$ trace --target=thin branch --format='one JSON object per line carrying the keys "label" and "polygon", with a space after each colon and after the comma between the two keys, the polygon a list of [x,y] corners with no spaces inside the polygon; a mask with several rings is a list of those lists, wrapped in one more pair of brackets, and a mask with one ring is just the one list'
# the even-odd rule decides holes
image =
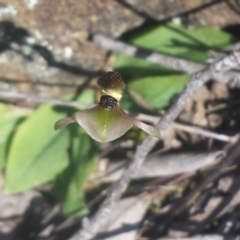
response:
{"label": "thin branch", "polygon": [[237,134],[233,136],[229,136],[224,134],[220,134],[207,130],[203,129],[199,127],[194,126],[190,126],[178,123],[174,123],[174,125],[173,126],[178,129],[186,132],[195,134],[203,136],[214,139],[225,142],[231,142],[236,140],[239,136],[239,134]]}
{"label": "thin branch", "polygon": [[42,104],[43,103],[50,103],[56,105],[72,107],[81,108],[88,108],[92,106],[91,104],[88,104],[75,101],[66,101],[58,99],[52,98],[44,98],[32,95],[17,92],[1,91],[0,92],[0,99],[9,99],[13,100],[29,102]]}
{"label": "thin branch", "polygon": [[[146,157],[150,151],[154,146],[158,140],[150,136],[144,140],[140,146],[138,146],[132,162],[129,166],[124,172],[120,179],[111,186],[109,190],[106,198],[103,203],[88,224],[87,224],[74,235],[71,239],[74,240],[80,239],[85,240],[93,238],[99,231],[106,222],[112,210],[116,205],[121,196],[126,189],[131,179],[134,174],[142,165]],[[219,73],[223,72],[235,67],[240,64],[240,49],[228,55],[205,68],[197,72],[192,75],[189,82],[182,93],[177,100],[168,111],[164,117],[158,122],[157,126],[163,135],[164,132],[168,127],[176,118],[182,110],[189,99],[195,91],[210,79],[214,79]]]}
{"label": "thin branch", "polygon": [[[129,44],[119,41],[114,40],[106,37],[102,35],[93,35],[92,41],[97,45],[103,48],[113,52],[122,53],[126,55],[145,59],[145,60],[155,64],[157,64],[179,71],[183,71],[191,74],[207,66],[206,65],[194,62],[179,58],[159,53],[139,48]],[[214,79],[222,83],[228,84],[232,87],[240,87],[240,74],[237,72],[231,71],[226,73],[220,72],[219,74],[215,74]]]}
{"label": "thin branch", "polygon": [[[204,129],[200,127],[187,125],[185,124],[174,122],[172,124],[175,129],[178,129],[186,132],[195,134],[218,140],[220,141],[227,142],[235,141],[239,136],[239,134],[237,134],[233,136],[229,136],[224,134],[220,134],[213,132],[209,130]],[[156,124],[159,119],[159,117],[155,116],[150,116],[142,113],[137,115],[137,118],[141,120],[142,121],[149,121],[155,124]]]}

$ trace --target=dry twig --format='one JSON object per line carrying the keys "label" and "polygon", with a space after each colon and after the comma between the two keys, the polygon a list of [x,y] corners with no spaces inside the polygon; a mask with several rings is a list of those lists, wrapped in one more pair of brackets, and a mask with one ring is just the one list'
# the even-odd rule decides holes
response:
{"label": "dry twig", "polygon": [[[239,136],[239,134],[233,135],[235,136],[230,136],[223,134],[216,133],[212,131],[195,126],[188,125],[176,122],[175,122],[173,123],[172,123],[174,128],[180,130],[190,133],[191,133],[214,139],[225,142],[230,142],[236,140]],[[142,114],[138,114],[137,117],[138,118],[142,121],[145,121],[155,123],[159,120],[159,117],[155,116],[151,116],[144,114],[140,113]]]}
{"label": "dry twig", "polygon": [[56,105],[72,107],[81,108],[85,108],[83,109],[93,106],[91,105],[76,101],[66,101],[58,99],[52,98],[45,98],[27,94],[23,93],[15,92],[4,91],[0,91],[0,99],[9,99],[18,101],[22,101],[34,103],[40,103],[38,104],[46,103],[50,103]]}

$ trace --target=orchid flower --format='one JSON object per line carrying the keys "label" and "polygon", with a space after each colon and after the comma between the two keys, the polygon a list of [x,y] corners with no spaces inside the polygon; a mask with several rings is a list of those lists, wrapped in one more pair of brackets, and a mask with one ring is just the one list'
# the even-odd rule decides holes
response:
{"label": "orchid flower", "polygon": [[100,87],[102,91],[102,95],[98,105],[90,109],[81,112],[77,112],[72,116],[61,119],[55,123],[54,128],[56,130],[61,129],[72,123],[76,122],[82,127],[83,127],[90,136],[97,141],[102,142],[109,142],[114,140],[118,138],[124,134],[134,125],[138,127],[153,136],[160,139],[161,138],[160,133],[155,127],[146,124],[130,116],[123,111],[119,105],[125,85],[121,77],[121,74],[117,72],[108,72],[99,78],[97,82]]}

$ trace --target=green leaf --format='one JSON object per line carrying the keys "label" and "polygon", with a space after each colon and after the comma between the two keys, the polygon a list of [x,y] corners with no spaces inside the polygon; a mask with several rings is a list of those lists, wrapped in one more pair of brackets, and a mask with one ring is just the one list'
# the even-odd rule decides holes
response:
{"label": "green leaf", "polygon": [[153,27],[149,30],[144,30],[140,31],[128,41],[132,44],[146,49],[147,49],[161,52],[170,55],[186,58],[190,60],[203,61],[207,56],[207,50],[211,49],[219,51],[224,50],[233,39],[231,35],[216,28],[205,26],[190,29],[181,26],[168,23],[168,24]]}
{"label": "green leaf", "polygon": [[5,104],[0,104],[0,154],[0,169],[2,169],[5,165],[7,156],[7,152],[8,144],[10,141],[11,137],[14,133],[16,131],[17,125],[29,112],[24,109],[13,108],[12,106]]}
{"label": "green leaf", "polygon": [[48,105],[44,105],[39,108],[25,121],[20,125],[18,130],[13,139],[9,153],[6,171],[5,190],[9,193],[17,193],[34,187],[54,179],[58,173],[60,173],[68,164],[68,160],[67,149],[69,145],[69,136],[66,130],[56,132],[53,129],[53,124],[59,117],[63,117],[65,114],[54,111],[52,106]]}
{"label": "green leaf", "polygon": [[[127,38],[127,42],[142,48],[190,60],[194,61],[203,62],[207,57],[207,52],[211,49],[221,51],[225,49],[233,40],[229,34],[215,28],[205,26],[193,29],[185,28],[181,26],[168,23],[164,25],[158,25],[151,28],[140,29],[129,37]],[[150,105],[155,108],[167,107],[174,95],[181,92],[189,76],[179,71],[174,70],[136,58],[127,56],[122,54],[118,54],[115,66],[116,71],[119,71],[122,75],[124,80],[127,84],[127,89],[134,91],[142,97]],[[139,107],[129,95],[124,94],[120,105],[125,109],[132,111],[138,111]]]}
{"label": "green leaf", "polygon": [[82,91],[80,95],[78,96],[76,100],[83,103],[92,104],[95,102],[95,91],[91,89],[87,89],[87,90]]}
{"label": "green leaf", "polygon": [[181,92],[188,79],[188,75],[186,74],[181,74],[177,75],[163,76],[155,77],[141,78],[137,80],[133,81],[129,84],[129,89],[131,89],[135,91],[150,105],[154,108],[158,109],[161,108],[168,106],[173,96]]}
{"label": "green leaf", "polygon": [[86,182],[90,175],[96,167],[97,162],[97,158],[99,150],[99,144],[93,140],[88,136],[86,132],[77,125],[72,125],[67,129],[70,129],[71,133],[70,163],[68,167],[60,176],[57,180],[55,190],[55,194],[62,203],[63,208],[63,212],[68,215],[77,211],[81,209],[83,214],[83,208],[86,212],[85,205],[85,194],[84,190]]}

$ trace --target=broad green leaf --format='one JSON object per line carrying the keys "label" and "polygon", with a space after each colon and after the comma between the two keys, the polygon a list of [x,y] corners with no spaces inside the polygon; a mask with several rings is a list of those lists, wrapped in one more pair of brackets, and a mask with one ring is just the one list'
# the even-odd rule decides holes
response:
{"label": "broad green leaf", "polygon": [[68,160],[67,149],[69,145],[69,133],[65,130],[57,132],[53,130],[53,124],[59,117],[63,117],[65,113],[56,112],[51,105],[44,105],[39,108],[25,121],[20,125],[18,130],[14,137],[10,148],[6,170],[5,190],[9,193],[18,193],[47,182],[54,179],[68,164]]}
{"label": "broad green leaf", "polygon": [[158,109],[161,108],[168,106],[173,96],[181,92],[188,79],[188,75],[186,74],[178,74],[180,75],[176,75],[153,77],[141,78],[137,80],[133,81],[129,84],[129,89],[133,89],[150,105],[154,108]]}
{"label": "broad green leaf", "polygon": [[0,169],[1,169],[5,166],[7,155],[7,147],[12,135],[13,135],[17,128],[17,124],[26,116],[30,113],[26,110],[25,109],[15,108],[9,105],[5,104],[0,104]]}
{"label": "broad green leaf", "polygon": [[[225,49],[230,44],[233,39],[229,34],[215,28],[209,27],[201,27],[193,29],[184,28],[184,27],[172,24],[166,24],[164,25],[160,25],[150,28],[139,30],[127,38],[127,42],[142,48],[190,60],[194,61],[203,62],[207,57],[207,53],[209,49],[220,51]],[[127,84],[127,88],[142,96],[145,101],[154,108],[159,108],[166,107],[175,94],[181,92],[189,76],[180,72],[157,65],[138,58],[130,57],[122,54],[118,54],[115,69],[123,75],[123,79]],[[121,104],[123,108],[132,111],[138,111],[139,108],[129,95],[124,94]]]}
{"label": "broad green leaf", "polygon": [[170,55],[186,58],[192,60],[199,61],[203,61],[207,56],[207,50],[211,49],[219,51],[224,50],[233,39],[231,35],[218,29],[212,27],[204,26],[192,29],[183,27],[178,25],[170,24],[167,24],[155,27],[150,30],[145,31],[145,30],[139,32],[128,41],[137,46],[151,50],[158,51]]}
{"label": "broad green leaf", "polygon": [[62,203],[63,207],[63,212],[66,214],[70,214],[79,210],[83,210],[85,206],[85,196],[84,189],[88,178],[95,168],[97,163],[97,157],[99,149],[99,144],[90,138],[83,129],[76,125],[71,125],[69,128],[71,132],[70,163],[66,170],[61,174],[57,180],[55,190],[55,195],[59,198]]}

